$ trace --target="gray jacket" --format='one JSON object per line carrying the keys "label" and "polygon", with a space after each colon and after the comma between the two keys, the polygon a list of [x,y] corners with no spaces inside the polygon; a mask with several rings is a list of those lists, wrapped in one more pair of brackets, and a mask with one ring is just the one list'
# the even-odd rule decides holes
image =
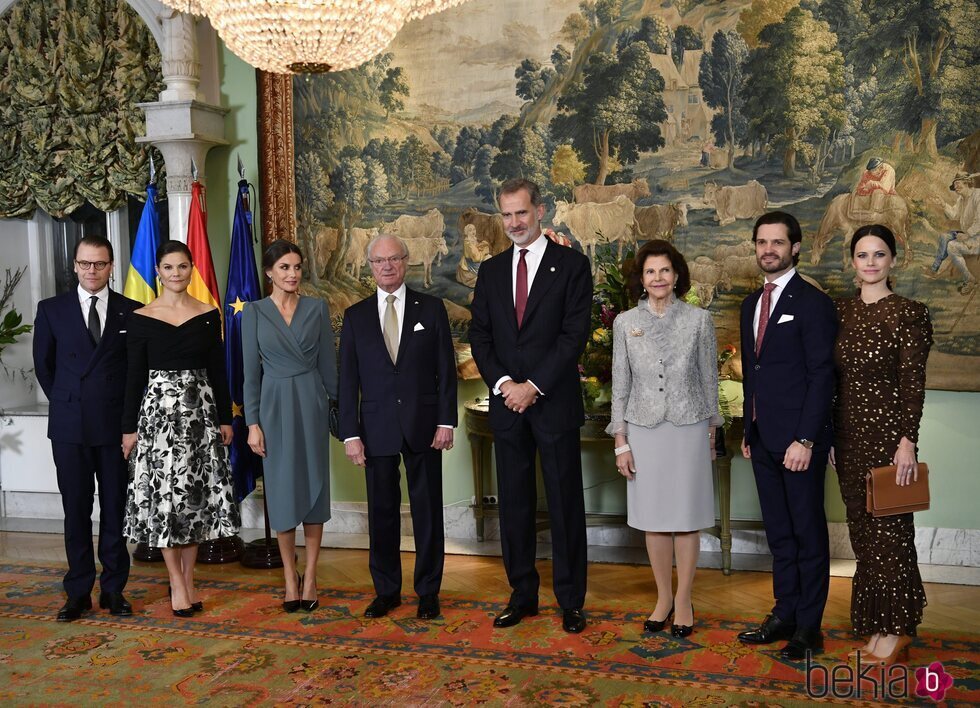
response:
{"label": "gray jacket", "polygon": [[710,419],[710,425],[721,425],[724,419],[719,415],[716,335],[711,315],[706,311],[675,299],[669,304],[663,317],[658,317],[650,310],[646,300],[641,300],[637,307],[618,315],[613,324],[613,354],[611,422],[606,431],[611,435],[627,432],[626,422],[652,428],[665,420],[679,426]]}

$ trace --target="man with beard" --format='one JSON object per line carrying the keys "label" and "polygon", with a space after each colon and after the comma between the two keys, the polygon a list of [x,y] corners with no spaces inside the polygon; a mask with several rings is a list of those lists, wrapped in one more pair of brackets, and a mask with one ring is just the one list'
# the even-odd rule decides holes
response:
{"label": "man with beard", "polygon": [[821,622],[829,587],[829,540],[824,508],[824,478],[832,434],[830,422],[835,379],[833,354],[837,328],[834,304],[829,297],[802,279],[796,271],[802,239],[800,224],[791,214],[777,211],[762,215],[754,225],[753,238],[758,263],[765,275],[764,287],[743,300],[741,311],[741,336],[744,398],[742,455],[752,461],[768,543],[773,557],[773,589],[776,605],[758,628],[738,634],[741,642],[764,645],[779,640],[788,640],[780,655],[796,662],[822,650]]}
{"label": "man with beard", "polygon": [[544,237],[539,223],[545,211],[538,186],[525,179],[512,179],[501,185],[498,202],[506,231],[514,246],[481,264],[475,287],[470,332],[471,349],[482,376],[490,389],[489,422],[494,435],[503,559],[512,592],[508,605],[494,621],[494,627],[510,627],[538,613],[539,576],[535,568],[536,473],[535,456],[539,452],[552,529],[554,592],[563,613],[563,627],[567,632],[580,633],[587,624],[582,610],[586,589],[586,533],[579,431],[585,418],[577,365],[590,332],[592,281],[589,260],[581,253]]}

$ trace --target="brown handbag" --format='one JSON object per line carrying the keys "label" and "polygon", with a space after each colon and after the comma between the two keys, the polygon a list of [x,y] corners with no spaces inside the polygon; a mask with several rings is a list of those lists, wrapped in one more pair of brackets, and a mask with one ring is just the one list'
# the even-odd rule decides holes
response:
{"label": "brown handbag", "polygon": [[899,486],[896,482],[897,467],[894,465],[872,468],[867,476],[866,503],[867,512],[875,517],[888,516],[926,510],[930,507],[930,496],[928,482],[928,464],[918,461],[917,480],[906,486]]}

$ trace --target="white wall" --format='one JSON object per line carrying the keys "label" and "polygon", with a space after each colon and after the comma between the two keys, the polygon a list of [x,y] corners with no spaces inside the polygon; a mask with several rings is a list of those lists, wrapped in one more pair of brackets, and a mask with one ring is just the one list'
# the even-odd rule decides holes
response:
{"label": "white wall", "polygon": [[[12,371],[12,376],[0,370],[0,408],[9,408],[36,403],[36,397],[33,391],[36,386],[32,371],[33,366],[31,350],[32,335],[28,334],[20,337],[16,343],[5,348],[3,354],[3,363],[9,369],[25,369],[28,373],[26,382],[20,372]],[[0,279],[7,269],[13,270],[29,265],[30,258],[28,221],[0,219]],[[15,291],[12,304],[28,323],[33,323],[35,307],[31,292],[32,274],[29,269]]]}

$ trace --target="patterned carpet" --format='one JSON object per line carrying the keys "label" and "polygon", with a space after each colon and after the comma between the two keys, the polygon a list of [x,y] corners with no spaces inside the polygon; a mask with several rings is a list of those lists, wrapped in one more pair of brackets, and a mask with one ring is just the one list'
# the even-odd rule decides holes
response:
{"label": "patterned carpet", "polygon": [[[198,582],[206,612],[186,621],[172,617],[162,570],[135,568],[126,591],[136,610],[132,618],[113,618],[98,609],[75,623],[56,623],[53,618],[62,601],[60,567],[36,565],[0,565],[0,705],[141,705],[202,703],[224,705],[556,706],[809,705],[805,667],[781,661],[774,649],[760,651],[740,645],[735,636],[746,624],[698,610],[696,633],[685,639],[640,631],[644,617],[612,602],[587,608],[590,625],[581,636],[566,635],[554,607],[510,630],[493,630],[491,620],[500,605],[450,594],[442,595],[443,617],[430,623],[416,620],[413,597],[383,620],[366,620],[360,616],[371,595],[362,591],[320,589],[321,608],[313,613],[283,614],[279,585],[222,580],[201,569]],[[937,661],[954,682],[945,695],[947,705],[980,705],[980,634],[949,634],[919,638],[913,648],[911,666],[867,672],[858,698],[852,669],[837,668],[837,691],[831,691],[823,678],[836,664],[844,664],[853,640],[842,626],[827,629],[827,650],[811,673],[810,692],[856,706],[886,702],[932,705],[931,698],[917,694],[916,669]],[[943,685],[939,667],[934,664],[934,685]]]}

